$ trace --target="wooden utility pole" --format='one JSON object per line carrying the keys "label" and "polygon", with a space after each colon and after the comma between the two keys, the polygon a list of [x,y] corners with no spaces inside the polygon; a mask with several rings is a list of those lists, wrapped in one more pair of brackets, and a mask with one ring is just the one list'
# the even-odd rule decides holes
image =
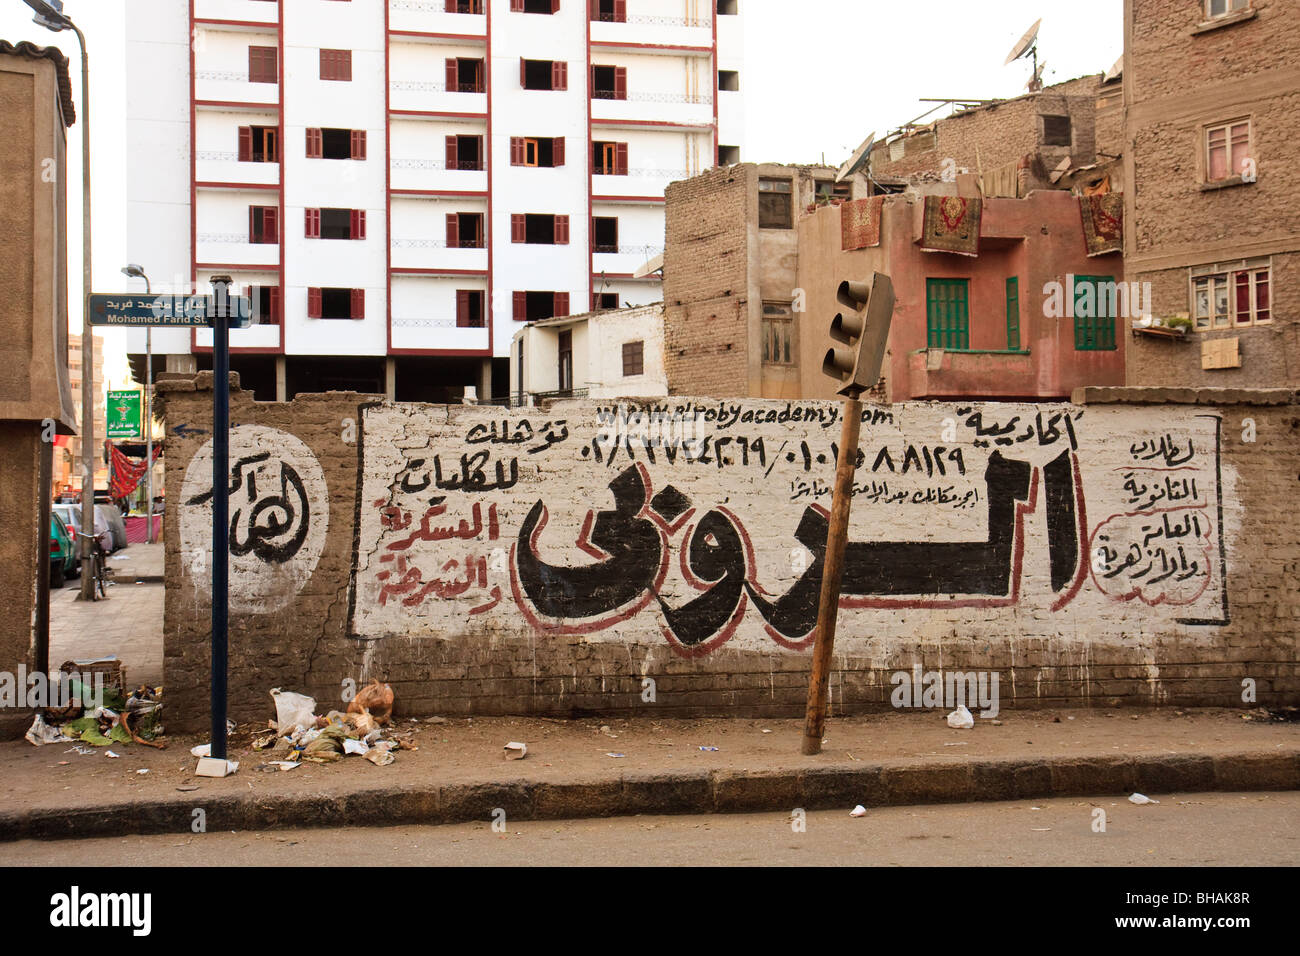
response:
{"label": "wooden utility pole", "polygon": [[862,403],[857,398],[848,398],[842,405],[843,418],[819,601],[816,631],[802,751],[806,755],[814,755],[821,752],[828,701],[828,689],[845,555],[862,416]]}

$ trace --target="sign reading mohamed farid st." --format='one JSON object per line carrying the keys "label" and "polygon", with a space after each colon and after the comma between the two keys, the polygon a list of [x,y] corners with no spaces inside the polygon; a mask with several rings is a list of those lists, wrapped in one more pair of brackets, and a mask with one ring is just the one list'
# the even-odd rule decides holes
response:
{"label": "sign reading mohamed farid st.", "polygon": [[179,327],[212,327],[214,318],[219,315],[229,319],[231,328],[247,328],[251,323],[251,302],[248,296],[204,295],[171,295],[93,294],[87,296],[89,323],[93,326],[139,327],[148,326]]}

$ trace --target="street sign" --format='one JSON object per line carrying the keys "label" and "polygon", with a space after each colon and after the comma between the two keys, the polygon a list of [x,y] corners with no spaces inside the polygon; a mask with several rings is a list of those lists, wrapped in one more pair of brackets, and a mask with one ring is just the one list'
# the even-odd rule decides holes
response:
{"label": "street sign", "polygon": [[[92,294],[88,295],[88,315],[91,326],[139,327],[150,326],[179,327],[211,327],[220,307],[217,295],[171,295],[143,296],[128,294]],[[251,303],[247,296],[222,296],[225,306],[222,317],[227,318],[231,328],[247,328],[251,323]]]}
{"label": "street sign", "polygon": [[111,390],[107,393],[106,416],[106,437],[110,439],[142,437],[142,418],[141,414],[142,396],[139,390]]}

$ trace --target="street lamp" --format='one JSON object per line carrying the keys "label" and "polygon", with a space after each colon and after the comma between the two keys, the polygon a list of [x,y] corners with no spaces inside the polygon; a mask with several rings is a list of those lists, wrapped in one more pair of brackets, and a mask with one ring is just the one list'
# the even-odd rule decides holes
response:
{"label": "street lamp", "polygon": [[90,110],[87,49],[84,34],[63,11],[63,0],[23,0],[35,11],[34,22],[54,32],[72,30],[78,39],[81,55],[82,101],[81,105],[82,137],[83,221],[83,263],[82,396],[82,499],[81,544],[82,566],[80,599],[89,601],[95,600],[92,544],[94,528],[94,505],[93,332],[89,320],[87,296],[92,289],[90,142]]}
{"label": "street lamp", "polygon": [[[151,403],[152,393],[152,377],[151,326],[146,326],[146,374],[145,421],[147,445],[146,463],[147,523],[147,543],[154,544],[154,502],[152,476],[153,472],[152,419]],[[146,285],[146,295],[151,297],[151,287],[148,277],[140,265],[132,263],[122,268],[121,272],[129,277],[142,278]]]}

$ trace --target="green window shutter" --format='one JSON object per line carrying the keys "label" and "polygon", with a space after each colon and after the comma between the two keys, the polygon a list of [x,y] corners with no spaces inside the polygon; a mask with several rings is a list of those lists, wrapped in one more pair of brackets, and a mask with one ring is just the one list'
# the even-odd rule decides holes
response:
{"label": "green window shutter", "polygon": [[968,279],[928,279],[927,284],[927,347],[954,350],[965,350],[969,348],[969,290]]}
{"label": "green window shutter", "polygon": [[1007,350],[1019,351],[1020,347],[1018,277],[1010,277],[1006,281]]}
{"label": "green window shutter", "polygon": [[1074,303],[1075,325],[1075,350],[1115,350],[1115,306],[1117,299],[1113,276],[1075,276],[1075,299]]}

